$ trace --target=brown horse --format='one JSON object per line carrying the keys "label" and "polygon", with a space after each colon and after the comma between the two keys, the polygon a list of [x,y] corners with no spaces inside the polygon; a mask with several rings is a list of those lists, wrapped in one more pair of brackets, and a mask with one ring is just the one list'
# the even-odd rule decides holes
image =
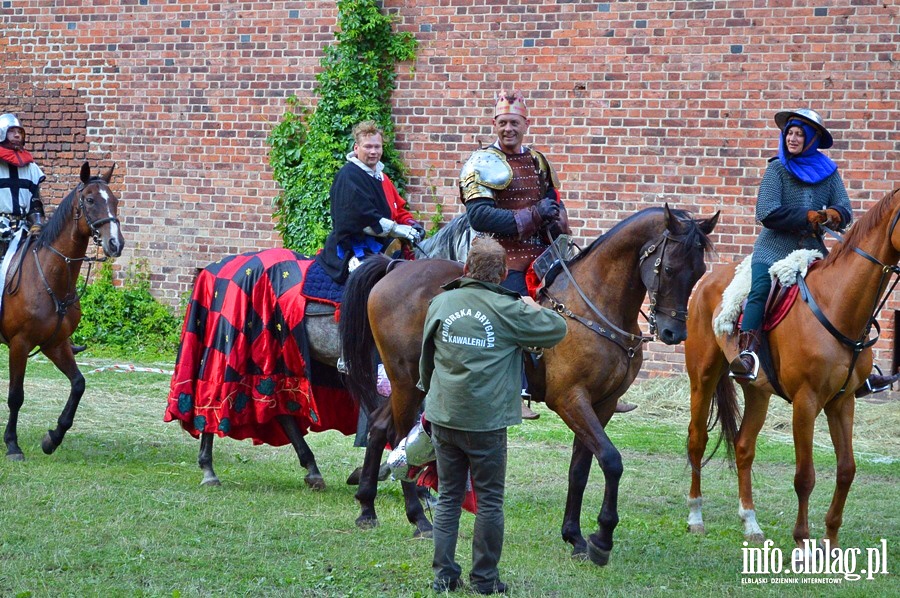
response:
{"label": "brown horse", "polygon": [[[836,486],[826,518],[825,537],[836,547],[844,506],[855,472],[852,437],[856,389],[865,381],[872,368],[871,340],[868,336],[892,275],[900,272],[896,266],[900,255],[900,190],[895,190],[862,216],[842,241],[817,267],[809,272],[800,291],[807,305],[795,304],[785,318],[768,335],[772,365],[784,397],[792,403],[796,469],[794,485],[799,505],[793,536],[799,546],[809,538],[808,507],[815,480],[812,448],[815,419],[824,409],[837,460]],[[758,543],[765,538],[756,520],[751,475],[757,437],[765,419],[770,397],[777,390],[761,371],[756,383],[742,382],[745,413],[738,429],[735,388],[728,376],[728,362],[737,355],[736,335],[716,336],[712,323],[724,290],[733,277],[734,264],[719,266],[700,282],[690,302],[686,362],[691,388],[691,419],[688,445],[689,459],[693,470],[689,501],[689,530],[704,533],[701,509],[701,468],[707,443],[712,398],[716,400],[725,440],[733,447],[738,472],[739,512],[747,539]]]}
{"label": "brown horse", "polygon": [[[617,523],[618,484],[622,471],[621,456],[604,430],[620,397],[633,382],[642,364],[642,344],[649,339],[641,335],[638,318],[643,300],[649,293],[651,330],[666,344],[679,344],[686,336],[686,304],[692,288],[705,271],[704,254],[711,247],[707,235],[713,230],[719,214],[701,222],[667,207],[646,209],[621,222],[580,254],[550,283],[540,301],[570,318],[567,336],[527,370],[534,399],[546,402],[575,433],[562,535],[578,556],[586,553],[596,564],[606,564],[613,544],[613,531]],[[441,291],[441,285],[461,275],[461,264],[436,259],[397,263],[382,259],[366,261],[350,278],[345,292],[340,334],[350,369],[348,386],[362,403],[377,408],[373,381],[375,345],[393,386],[390,401],[375,412],[357,498],[363,508],[356,524],[367,527],[377,523],[374,502],[377,488],[375,479],[386,440],[394,445],[410,430],[425,398],[416,386],[424,320],[429,300]],[[598,459],[606,484],[598,531],[586,541],[581,532],[580,511],[593,457]],[[418,503],[407,499],[407,516],[421,534],[432,530]]]}
{"label": "brown horse", "polygon": [[81,313],[76,285],[83,262],[96,260],[85,256],[91,239],[110,257],[119,257],[125,244],[117,215],[118,199],[109,186],[115,164],[102,177],[92,177],[89,164],[85,162],[81,168],[79,185],[62,200],[38,237],[29,237],[12,262],[2,299],[0,322],[0,340],[9,346],[9,386],[8,403],[10,415],[4,434],[8,460],[23,460],[24,456],[17,442],[17,420],[23,401],[23,384],[29,353],[37,347],[70,381],[71,388],[68,400],[58,420],[56,429],[49,431],[40,444],[46,454],[52,454],[63,440],[65,433],[71,428],[78,405],[85,389],[84,378],[76,364],[69,341],[81,318]]}

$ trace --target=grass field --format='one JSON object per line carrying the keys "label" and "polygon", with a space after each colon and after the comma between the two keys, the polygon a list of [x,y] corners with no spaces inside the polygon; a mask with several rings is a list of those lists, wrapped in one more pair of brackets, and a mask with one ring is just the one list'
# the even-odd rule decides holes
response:
{"label": "grass field", "polygon": [[[107,372],[87,375],[88,388],[73,429],[54,456],[41,454],[40,439],[62,410],[68,385],[47,363],[31,362],[19,428],[25,463],[0,461],[0,596],[431,596],[431,542],[412,539],[412,528],[405,520],[399,483],[387,481],[379,485],[379,528],[360,532],[353,523],[359,511],[345,477],[363,458],[349,438],[330,432],[307,436],[329,486],[324,492],[309,491],[302,482],[303,472],[289,447],[274,448],[219,438],[213,457],[222,487],[199,487],[198,444],[175,425],[161,422],[169,383],[166,374]],[[737,513],[736,478],[719,456],[706,467],[704,480],[706,536],[686,533],[688,471],[684,454],[688,399],[685,378],[641,382],[626,397],[640,409],[612,420],[608,431],[624,455],[616,545],[606,568],[571,559],[560,534],[572,434],[556,415],[539,406],[543,418],[511,429],[505,545],[500,574],[515,596],[727,596],[740,594],[881,596],[898,595],[895,558],[900,545],[900,508],[897,498],[900,475],[899,401],[861,402],[857,409],[857,475],[844,516],[841,546],[866,549],[886,540],[888,575],[837,584],[780,585],[774,582],[815,576],[756,576],[768,583],[749,585],[741,574],[743,540]],[[788,405],[773,399],[755,467],[755,495],[760,523],[774,545],[789,557],[796,508]],[[834,459],[824,424],[817,433],[817,484],[811,503],[811,531],[820,538],[834,482]],[[602,496],[602,474],[595,465],[581,517],[585,532],[593,531]],[[473,517],[463,514],[458,557],[467,573]],[[4,426],[9,414],[4,401],[0,413]]]}

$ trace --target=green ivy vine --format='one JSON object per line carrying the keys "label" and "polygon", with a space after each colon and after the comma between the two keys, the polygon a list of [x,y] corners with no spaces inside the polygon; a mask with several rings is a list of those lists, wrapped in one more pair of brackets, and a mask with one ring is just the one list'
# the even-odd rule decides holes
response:
{"label": "green ivy vine", "polygon": [[275,201],[276,228],[283,237],[284,246],[311,256],[321,247],[331,227],[328,194],[334,175],[344,163],[353,143],[351,129],[358,122],[369,119],[377,121],[385,132],[383,163],[388,174],[402,193],[406,184],[405,170],[392,141],[393,126],[390,102],[396,79],[395,64],[415,59],[417,42],[411,33],[393,33],[391,16],[383,15],[376,0],[338,0],[338,21],[335,36],[337,43],[325,48],[321,73],[316,76],[318,101],[314,110],[303,106],[295,95],[288,99],[288,108],[267,139],[270,146],[269,158],[275,179],[283,189]]}

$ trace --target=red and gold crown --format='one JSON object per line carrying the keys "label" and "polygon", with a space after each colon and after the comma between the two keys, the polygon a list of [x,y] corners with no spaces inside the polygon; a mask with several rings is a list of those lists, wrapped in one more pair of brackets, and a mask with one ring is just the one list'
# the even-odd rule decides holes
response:
{"label": "red and gold crown", "polygon": [[495,117],[504,114],[516,114],[521,116],[526,119],[528,118],[527,109],[522,93],[518,91],[513,91],[509,93],[502,91],[498,94],[498,99],[495,110]]}

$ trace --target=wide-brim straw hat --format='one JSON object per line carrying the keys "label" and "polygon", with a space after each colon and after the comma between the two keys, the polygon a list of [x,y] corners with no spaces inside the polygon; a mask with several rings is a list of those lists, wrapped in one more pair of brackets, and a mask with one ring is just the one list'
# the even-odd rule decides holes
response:
{"label": "wide-brim straw hat", "polygon": [[790,111],[784,111],[776,113],[774,118],[775,122],[779,129],[783,131],[786,125],[790,120],[795,119],[808,123],[820,131],[822,139],[819,145],[819,149],[826,149],[832,147],[833,143],[833,138],[823,123],[821,116],[814,110],[803,108]]}

